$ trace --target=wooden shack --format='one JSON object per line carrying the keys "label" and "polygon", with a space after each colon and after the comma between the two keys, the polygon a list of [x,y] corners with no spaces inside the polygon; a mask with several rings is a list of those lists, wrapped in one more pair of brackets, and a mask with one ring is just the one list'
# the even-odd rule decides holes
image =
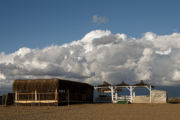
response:
{"label": "wooden shack", "polygon": [[94,90],[93,86],[89,85],[89,84],[72,81],[59,79],[37,79],[33,80],[15,80],[13,84],[13,89],[15,93],[15,103],[18,104],[22,104],[45,105],[62,105],[78,103],[92,103],[93,101],[93,90]]}

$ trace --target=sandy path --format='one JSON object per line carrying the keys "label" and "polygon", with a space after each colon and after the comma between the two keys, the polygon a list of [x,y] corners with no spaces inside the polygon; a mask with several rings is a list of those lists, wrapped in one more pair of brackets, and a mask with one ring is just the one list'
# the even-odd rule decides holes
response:
{"label": "sandy path", "polygon": [[82,104],[80,105],[76,105],[55,107],[49,107],[45,106],[37,107],[24,106],[17,107],[13,106],[7,107],[0,107],[0,120],[131,120],[129,119],[136,120],[180,120],[180,104]]}

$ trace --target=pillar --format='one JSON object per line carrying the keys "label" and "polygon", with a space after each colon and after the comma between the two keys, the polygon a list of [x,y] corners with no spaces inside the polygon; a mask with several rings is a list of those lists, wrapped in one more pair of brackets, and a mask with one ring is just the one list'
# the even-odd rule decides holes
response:
{"label": "pillar", "polygon": [[113,99],[114,95],[113,97],[114,90],[112,85],[110,88],[111,90],[111,94],[112,102],[114,102],[114,97]]}
{"label": "pillar", "polygon": [[117,95],[117,90],[115,92],[115,96],[117,102],[118,93]]}
{"label": "pillar", "polygon": [[58,92],[56,88],[55,93],[55,100],[57,100],[58,96]]}
{"label": "pillar", "polygon": [[133,97],[137,96],[135,94],[135,86],[133,86],[132,89],[132,96],[135,96]]}
{"label": "pillar", "polygon": [[37,101],[37,90],[35,90],[35,101]]}
{"label": "pillar", "polygon": [[130,86],[130,101],[132,104],[132,86]]}
{"label": "pillar", "polygon": [[150,90],[149,88],[150,92],[150,103],[152,103],[151,91],[151,84],[150,86]]}
{"label": "pillar", "polygon": [[18,93],[19,92],[15,91],[15,102],[19,101],[18,100]]}

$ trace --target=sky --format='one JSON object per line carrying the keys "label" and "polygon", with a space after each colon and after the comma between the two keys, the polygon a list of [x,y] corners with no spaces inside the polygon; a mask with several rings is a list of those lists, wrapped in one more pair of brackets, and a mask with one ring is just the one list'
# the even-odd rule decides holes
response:
{"label": "sky", "polygon": [[[114,33],[124,33],[128,35],[128,36],[141,37],[143,33],[148,32],[154,32],[161,35],[167,34],[171,34],[173,32],[177,32],[180,28],[180,16],[178,11],[180,11],[180,6],[179,8],[180,1],[176,0],[110,0],[70,0],[14,0],[1,0],[0,3],[0,52],[4,52],[9,53],[13,52],[21,47],[25,46],[31,48],[43,48],[47,46],[56,44],[60,45],[66,43],[76,40],[80,40],[85,34],[93,30],[99,29],[104,30],[110,30]],[[93,22],[93,16],[98,16],[107,19],[107,21],[101,23],[101,21]]]}
{"label": "sky", "polygon": [[180,85],[180,68],[178,65],[180,62],[180,20],[179,7],[180,1],[176,0],[70,0],[0,0],[0,78],[1,86],[6,85],[11,85],[14,79],[25,79],[48,78],[56,77],[66,79],[84,82],[92,84],[98,84],[107,81],[113,84],[117,84],[123,81],[133,84],[143,80],[151,84],[158,85],[164,85],[168,86],[173,85]]}

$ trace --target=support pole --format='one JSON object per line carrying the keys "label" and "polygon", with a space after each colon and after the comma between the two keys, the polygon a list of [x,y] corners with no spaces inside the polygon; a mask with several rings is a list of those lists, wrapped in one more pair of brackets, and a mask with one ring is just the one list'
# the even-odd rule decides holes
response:
{"label": "support pole", "polygon": [[130,86],[130,101],[132,104],[132,86]]}
{"label": "support pole", "polygon": [[69,90],[70,89],[67,89],[68,97],[68,107],[70,102]]}
{"label": "support pole", "polygon": [[117,95],[117,89],[115,92],[115,98],[117,102],[118,93]]}
{"label": "support pole", "polygon": [[35,101],[37,101],[37,90],[35,90]]}
{"label": "support pole", "polygon": [[55,100],[57,100],[57,107],[58,105],[58,91],[56,87],[55,92]]}
{"label": "support pole", "polygon": [[39,105],[40,107],[40,99],[41,101],[40,97],[40,93],[38,93],[38,97]]}
{"label": "support pole", "polygon": [[15,92],[15,101],[17,104],[17,97],[18,99],[17,94],[18,94],[16,90]]}
{"label": "support pole", "polygon": [[5,95],[5,106],[7,106],[7,99],[8,95]]}
{"label": "support pole", "polygon": [[56,88],[55,93],[55,99],[56,101],[58,97],[58,93]]}
{"label": "support pole", "polygon": [[114,98],[113,93],[114,93],[113,86],[111,86],[110,89],[111,89],[111,93],[112,103],[114,102],[114,99],[113,96]]}
{"label": "support pole", "polygon": [[150,86],[150,90],[149,88],[150,92],[150,103],[152,103],[151,91],[151,84]]}
{"label": "support pole", "polygon": [[135,93],[135,88],[134,86],[132,92],[133,90],[133,96],[135,97],[136,96]]}

